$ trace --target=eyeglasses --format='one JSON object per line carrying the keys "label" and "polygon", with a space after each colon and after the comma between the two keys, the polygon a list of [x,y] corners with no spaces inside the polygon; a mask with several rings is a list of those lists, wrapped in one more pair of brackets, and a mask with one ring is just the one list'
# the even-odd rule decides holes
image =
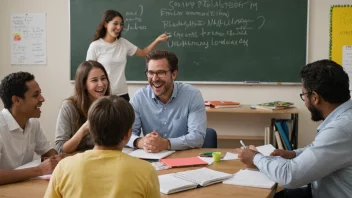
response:
{"label": "eyeglasses", "polygon": [[306,92],[304,94],[304,92],[300,94],[300,99],[301,97],[302,101],[306,101],[304,99],[304,95],[306,94],[310,94],[312,92],[310,91]]}
{"label": "eyeglasses", "polygon": [[153,78],[155,74],[160,78],[164,78],[165,77],[167,72],[171,70],[170,69],[168,70],[159,70],[155,72],[148,70],[145,72],[147,77],[149,78]]}

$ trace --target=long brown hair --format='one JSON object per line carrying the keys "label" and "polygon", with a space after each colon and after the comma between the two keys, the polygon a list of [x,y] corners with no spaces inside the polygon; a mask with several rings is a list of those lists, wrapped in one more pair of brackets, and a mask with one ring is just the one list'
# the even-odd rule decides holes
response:
{"label": "long brown hair", "polygon": [[[101,19],[96,29],[96,30],[93,41],[95,41],[101,38],[105,37],[107,31],[105,25],[105,23],[107,23],[111,21],[116,17],[120,17],[122,20],[122,24],[124,19],[122,15],[120,12],[113,10],[108,10],[104,12],[104,14]],[[123,28],[117,37],[118,40],[121,36],[121,35]]]}
{"label": "long brown hair", "polygon": [[[104,73],[106,77],[108,82],[108,86],[105,95],[106,96],[110,95],[110,83],[107,72],[106,71],[102,64],[96,61],[90,60],[89,61],[85,61],[80,64],[76,71],[75,80],[75,82],[74,95],[70,97],[66,100],[72,103],[75,107],[78,112],[77,116],[75,120],[74,127],[75,131],[77,131],[82,124],[87,120],[87,116],[89,108],[93,101],[90,100],[87,89],[86,88],[86,84],[89,72],[94,68],[98,68],[102,70]],[[83,116],[84,120],[81,119]]]}

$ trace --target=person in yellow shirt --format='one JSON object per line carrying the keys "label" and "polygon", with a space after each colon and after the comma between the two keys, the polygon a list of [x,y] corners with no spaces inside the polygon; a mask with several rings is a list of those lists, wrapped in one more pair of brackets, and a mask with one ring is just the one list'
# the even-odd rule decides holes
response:
{"label": "person in yellow shirt", "polygon": [[47,189],[45,194],[45,198],[78,197],[97,197],[102,198],[106,197],[133,198],[160,198],[159,183],[156,170],[147,162],[125,154],[122,151],[123,146],[129,141],[132,131],[132,125],[135,118],[132,106],[125,100],[120,97],[112,95],[100,98],[93,103],[88,112],[89,130],[93,138],[95,145],[93,150],[89,150],[64,159],[56,167],[52,175]]}

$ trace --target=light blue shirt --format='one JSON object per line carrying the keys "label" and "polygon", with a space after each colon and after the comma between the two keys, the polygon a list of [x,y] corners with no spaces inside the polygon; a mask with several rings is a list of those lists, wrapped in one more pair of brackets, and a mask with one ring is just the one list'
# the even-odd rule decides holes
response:
{"label": "light blue shirt", "polygon": [[133,107],[135,112],[135,121],[132,128],[133,133],[127,145],[134,148],[133,142],[138,138],[139,138],[142,130],[145,136],[155,130],[160,136],[169,140],[171,145],[171,150],[183,150],[193,148],[199,148],[203,145],[207,126],[205,105],[200,90],[190,85],[177,82],[174,82],[174,87],[172,95],[168,102],[165,104],[158,99],[149,85],[137,91],[131,101]]}
{"label": "light blue shirt", "polygon": [[254,158],[254,163],[260,171],[276,182],[288,188],[297,188],[312,182],[312,193],[313,197],[326,198],[336,197],[337,198],[351,197],[352,193],[352,101],[350,100],[338,106],[333,112],[332,111],[318,127],[318,132],[312,144],[304,148],[296,150],[296,157],[290,160],[279,157],[266,157],[261,154],[257,154]]}

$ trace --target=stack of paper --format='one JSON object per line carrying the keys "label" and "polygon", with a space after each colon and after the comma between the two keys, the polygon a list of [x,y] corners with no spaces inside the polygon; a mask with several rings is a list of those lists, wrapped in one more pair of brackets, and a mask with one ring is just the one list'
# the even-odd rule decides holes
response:
{"label": "stack of paper", "polygon": [[270,156],[270,154],[275,150],[275,146],[274,148],[271,144],[269,144],[265,145],[256,147],[257,150],[265,156]]}
{"label": "stack of paper", "polygon": [[149,153],[145,151],[142,149],[138,149],[129,153],[130,156],[132,156],[143,159],[156,159],[158,160],[170,155],[176,151],[170,151],[164,150],[158,153]]}
{"label": "stack of paper", "polygon": [[241,170],[235,174],[233,175],[235,176],[231,178],[222,182],[225,184],[229,184],[242,186],[246,186],[262,188],[271,188],[274,186],[275,182],[266,177],[264,174],[258,171],[251,170],[245,169],[246,170]]}
{"label": "stack of paper", "polygon": [[230,153],[232,152],[227,152],[223,159],[221,160],[230,160],[239,159],[238,156],[238,154]]}

